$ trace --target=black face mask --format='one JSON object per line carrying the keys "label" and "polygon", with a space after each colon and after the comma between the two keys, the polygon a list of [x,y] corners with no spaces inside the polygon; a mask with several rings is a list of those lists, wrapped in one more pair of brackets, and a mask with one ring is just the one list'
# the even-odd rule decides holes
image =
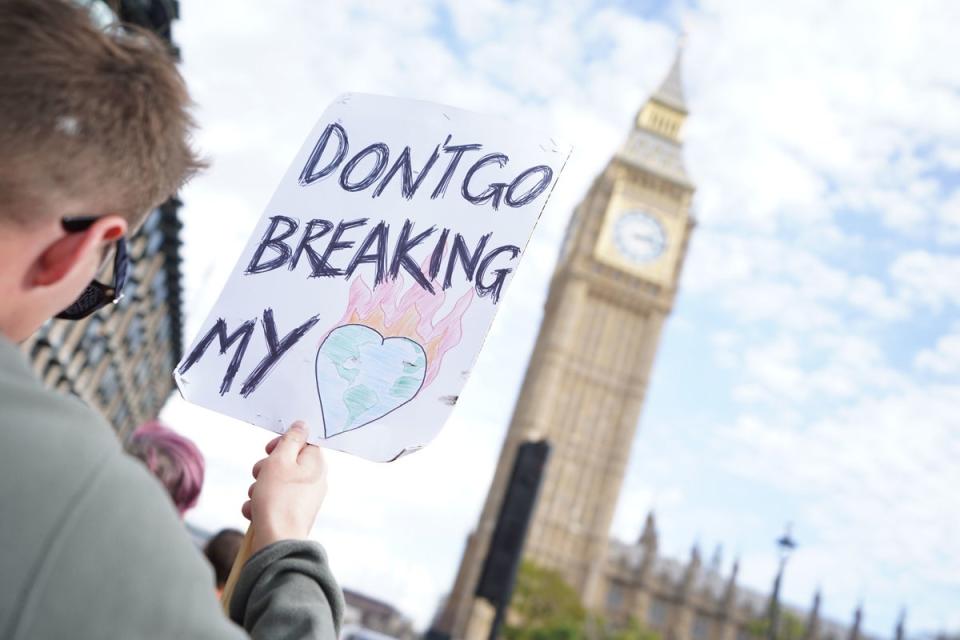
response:
{"label": "black face mask", "polygon": [[[118,302],[122,296],[122,291],[125,284],[129,265],[129,261],[125,239],[121,237],[116,242],[112,286],[106,285],[96,280],[92,281],[72,304],[55,316],[59,319],[80,320],[90,315],[109,304]],[[75,217],[61,220],[62,228],[69,233],[81,232],[87,230],[98,219],[95,217]]]}

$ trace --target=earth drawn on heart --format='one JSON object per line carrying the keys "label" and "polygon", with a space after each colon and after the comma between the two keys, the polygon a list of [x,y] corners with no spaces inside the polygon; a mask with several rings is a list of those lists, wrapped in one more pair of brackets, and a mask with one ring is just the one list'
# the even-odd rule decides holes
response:
{"label": "earth drawn on heart", "polygon": [[320,345],[315,364],[317,388],[323,416],[325,439],[366,425],[383,417],[412,400],[423,386],[427,369],[427,358],[423,346],[408,337],[384,337],[380,332],[361,324],[348,324],[337,327],[330,332]]}

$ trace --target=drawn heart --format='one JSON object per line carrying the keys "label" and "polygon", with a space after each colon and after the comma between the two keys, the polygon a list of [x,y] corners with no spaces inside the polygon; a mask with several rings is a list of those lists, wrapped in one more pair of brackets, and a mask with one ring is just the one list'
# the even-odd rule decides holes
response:
{"label": "drawn heart", "polygon": [[316,383],[323,416],[325,438],[362,427],[383,417],[412,400],[423,386],[426,370],[426,355],[421,345],[406,337],[385,337],[377,331],[364,325],[351,324],[338,327],[329,333],[320,346],[316,359]]}

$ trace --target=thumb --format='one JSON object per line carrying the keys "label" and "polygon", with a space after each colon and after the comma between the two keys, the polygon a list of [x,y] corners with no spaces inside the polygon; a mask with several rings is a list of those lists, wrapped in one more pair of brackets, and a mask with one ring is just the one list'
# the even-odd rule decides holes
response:
{"label": "thumb", "polygon": [[296,463],[299,454],[306,442],[308,435],[307,427],[303,421],[296,421],[290,427],[282,436],[270,456],[274,458],[278,458],[287,463]]}

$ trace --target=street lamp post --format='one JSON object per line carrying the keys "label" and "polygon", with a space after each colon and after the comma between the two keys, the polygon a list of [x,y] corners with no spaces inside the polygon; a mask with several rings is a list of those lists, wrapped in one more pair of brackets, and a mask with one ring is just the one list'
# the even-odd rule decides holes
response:
{"label": "street lamp post", "polygon": [[777,633],[779,622],[779,599],[781,584],[786,564],[790,554],[797,545],[795,541],[791,536],[791,526],[788,522],[785,532],[777,541],[778,550],[780,555],[778,572],[775,579],[770,606],[769,625],[767,637],[768,640],[776,640]]}

